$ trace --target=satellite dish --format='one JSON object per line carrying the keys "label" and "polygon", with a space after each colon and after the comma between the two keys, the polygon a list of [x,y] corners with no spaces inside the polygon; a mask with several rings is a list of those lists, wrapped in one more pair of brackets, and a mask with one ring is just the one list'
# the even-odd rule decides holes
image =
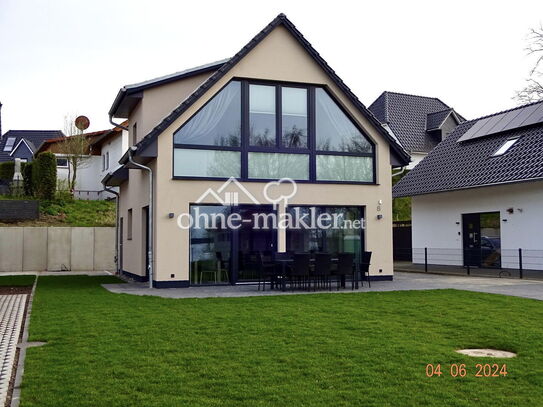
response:
{"label": "satellite dish", "polygon": [[75,126],[79,129],[83,131],[87,129],[89,127],[90,123],[90,121],[86,116],[82,115],[80,116],[78,116],[75,120]]}

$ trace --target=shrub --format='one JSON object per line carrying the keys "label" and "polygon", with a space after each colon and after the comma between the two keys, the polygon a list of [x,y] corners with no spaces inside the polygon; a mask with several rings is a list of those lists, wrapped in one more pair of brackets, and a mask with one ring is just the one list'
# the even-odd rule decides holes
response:
{"label": "shrub", "polygon": [[32,165],[32,172],[33,188],[34,192],[38,198],[48,200],[54,200],[57,184],[57,179],[56,156],[50,152],[43,152],[38,155]]}
{"label": "shrub", "polygon": [[24,195],[27,196],[32,196],[34,195],[32,179],[32,169],[33,165],[31,161],[30,163],[25,163],[25,164],[22,169]]}
{"label": "shrub", "polygon": [[7,161],[9,162],[0,163],[0,180],[8,182],[11,182],[13,178],[14,172],[14,168],[15,162],[13,161]]}

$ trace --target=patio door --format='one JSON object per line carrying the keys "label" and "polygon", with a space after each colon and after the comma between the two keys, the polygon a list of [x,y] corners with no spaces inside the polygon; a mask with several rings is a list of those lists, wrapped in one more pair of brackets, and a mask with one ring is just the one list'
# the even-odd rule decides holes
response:
{"label": "patio door", "polygon": [[233,251],[232,255],[233,261],[232,276],[233,274],[233,283],[254,281],[258,280],[258,260],[257,255],[261,254],[266,258],[271,257],[276,248],[277,230],[273,228],[271,223],[266,222],[267,217],[275,212],[271,206],[263,205],[244,205],[233,209],[241,215],[241,227],[233,231],[232,245]]}

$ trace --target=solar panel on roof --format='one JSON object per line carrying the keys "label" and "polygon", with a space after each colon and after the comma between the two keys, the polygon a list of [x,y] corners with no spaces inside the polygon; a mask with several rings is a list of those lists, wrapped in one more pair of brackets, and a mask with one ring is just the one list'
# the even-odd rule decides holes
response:
{"label": "solar panel on roof", "polygon": [[477,121],[463,136],[458,139],[458,142],[469,140],[476,134],[477,134],[480,129],[489,121],[489,118],[485,118],[487,119],[482,119]]}
{"label": "solar panel on roof", "polygon": [[518,110],[514,110],[501,115],[501,120],[500,120],[490,129],[489,130],[487,134],[495,133],[503,131],[504,128],[514,119],[520,114],[522,110]]}
{"label": "solar panel on roof", "polygon": [[499,133],[543,122],[543,102],[535,104],[479,120],[461,137],[456,141],[461,142]]}
{"label": "solar panel on roof", "polygon": [[543,104],[540,104],[536,110],[523,122],[522,126],[527,126],[532,124],[539,123],[543,117]]}

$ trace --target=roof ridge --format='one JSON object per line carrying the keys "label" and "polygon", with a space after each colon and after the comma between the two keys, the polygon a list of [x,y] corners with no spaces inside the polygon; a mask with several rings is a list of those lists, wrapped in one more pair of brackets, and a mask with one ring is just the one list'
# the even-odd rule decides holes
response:
{"label": "roof ridge", "polygon": [[455,109],[450,107],[442,110],[441,110],[433,112],[427,113],[427,116],[433,114],[441,113],[447,111],[451,111]]}
{"label": "roof ridge", "polygon": [[445,105],[448,106],[448,105],[441,101],[439,98],[431,96],[426,96],[408,93],[392,91],[384,91],[383,93],[389,94],[393,94],[407,96],[423,98],[429,99],[433,99],[438,100]]}
{"label": "roof ridge", "polygon": [[474,119],[468,120],[467,120],[461,124],[464,124],[474,122],[484,119],[513,111],[519,109],[525,108],[539,103],[543,103],[543,100],[538,100],[540,101],[533,102],[508,109],[494,113],[479,117]]}

